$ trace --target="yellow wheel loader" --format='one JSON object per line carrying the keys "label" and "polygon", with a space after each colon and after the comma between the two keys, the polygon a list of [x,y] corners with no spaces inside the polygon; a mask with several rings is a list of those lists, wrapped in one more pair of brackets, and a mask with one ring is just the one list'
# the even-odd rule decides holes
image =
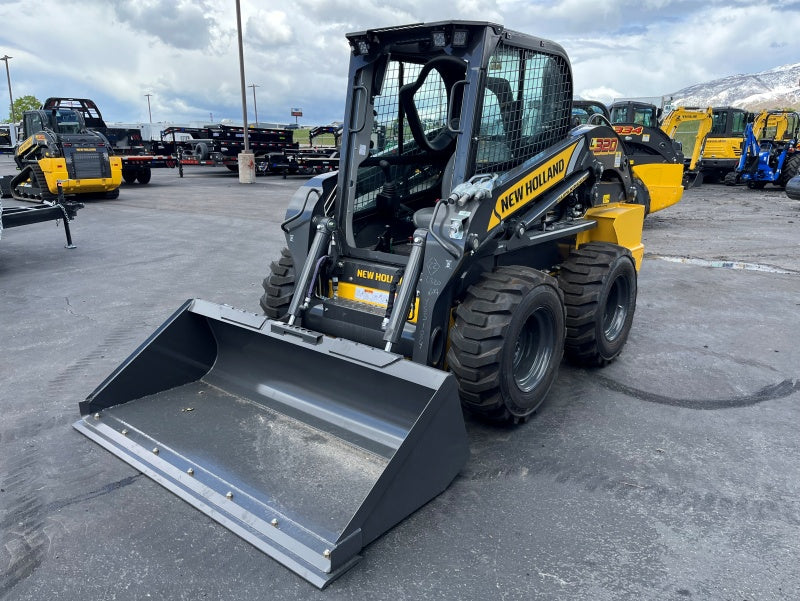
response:
{"label": "yellow wheel loader", "polygon": [[651,192],[648,170],[635,177],[625,142],[608,123],[572,127],[572,76],[568,56],[558,44],[489,23],[449,21],[361,31],[347,36],[351,52],[339,172],[313,177],[294,194],[282,225],[287,245],[264,281],[263,316],[196,299],[186,302],[79,406],[83,416],[74,427],[312,583],[322,588],[358,561],[361,549],[447,488],[469,457],[463,410],[498,423],[524,423],[545,401],[564,357],[581,366],[602,366],[623,351],[635,312],[644,210],[640,196]]}
{"label": "yellow wheel loader", "polygon": [[121,158],[111,156],[108,141],[100,134],[86,128],[82,114],[66,107],[57,109],[26,111],[23,116],[24,138],[15,151],[15,162],[21,172],[2,185],[5,191],[18,200],[53,202],[59,195],[59,186],[64,196],[118,198],[122,175]]}

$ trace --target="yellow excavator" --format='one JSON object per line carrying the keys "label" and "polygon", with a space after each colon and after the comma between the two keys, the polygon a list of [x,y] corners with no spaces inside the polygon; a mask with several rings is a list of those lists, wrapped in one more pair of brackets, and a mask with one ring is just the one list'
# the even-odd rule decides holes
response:
{"label": "yellow excavator", "polygon": [[702,164],[701,159],[707,137],[712,128],[713,122],[713,111],[711,107],[700,109],[677,107],[664,117],[660,127],[670,138],[681,144],[681,148],[684,155],[684,169],[683,182],[684,188],[697,187],[703,183]]}

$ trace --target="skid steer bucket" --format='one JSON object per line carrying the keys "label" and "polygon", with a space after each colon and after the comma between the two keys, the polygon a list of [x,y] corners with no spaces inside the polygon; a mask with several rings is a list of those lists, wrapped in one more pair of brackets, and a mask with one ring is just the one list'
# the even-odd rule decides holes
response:
{"label": "skid steer bucket", "polygon": [[363,547],[447,488],[467,460],[468,444],[454,377],[445,372],[410,362],[394,354],[346,340],[331,338],[202,300],[189,300],[80,405],[82,417],[75,428],[321,589],[354,564]]}

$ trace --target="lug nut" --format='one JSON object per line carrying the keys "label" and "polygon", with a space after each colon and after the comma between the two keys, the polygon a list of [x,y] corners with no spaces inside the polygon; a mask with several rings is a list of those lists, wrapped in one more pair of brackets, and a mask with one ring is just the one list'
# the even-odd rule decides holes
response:
{"label": "lug nut", "polygon": [[191,476],[192,475],[194,475],[194,471],[191,467],[187,469],[187,474]]}
{"label": "lug nut", "polygon": [[331,554],[331,552],[329,549],[325,549],[322,554],[323,554],[323,557],[328,558],[330,558]]}
{"label": "lug nut", "polygon": [[233,494],[231,491],[228,491],[226,494],[226,498],[231,499],[232,499],[234,495]]}
{"label": "lug nut", "polygon": [[277,519],[275,518],[273,518],[270,523],[274,527],[278,527],[279,523]]}

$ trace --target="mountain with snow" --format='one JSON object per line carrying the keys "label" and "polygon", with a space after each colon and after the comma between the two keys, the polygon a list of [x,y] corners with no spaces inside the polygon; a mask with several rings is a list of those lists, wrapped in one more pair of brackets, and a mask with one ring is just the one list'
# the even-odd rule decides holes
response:
{"label": "mountain with snow", "polygon": [[672,97],[671,105],[676,106],[732,106],[754,111],[778,108],[794,108],[800,110],[800,63],[781,66],[759,73],[734,75],[704,83],[692,85],[667,95],[666,98]]}

